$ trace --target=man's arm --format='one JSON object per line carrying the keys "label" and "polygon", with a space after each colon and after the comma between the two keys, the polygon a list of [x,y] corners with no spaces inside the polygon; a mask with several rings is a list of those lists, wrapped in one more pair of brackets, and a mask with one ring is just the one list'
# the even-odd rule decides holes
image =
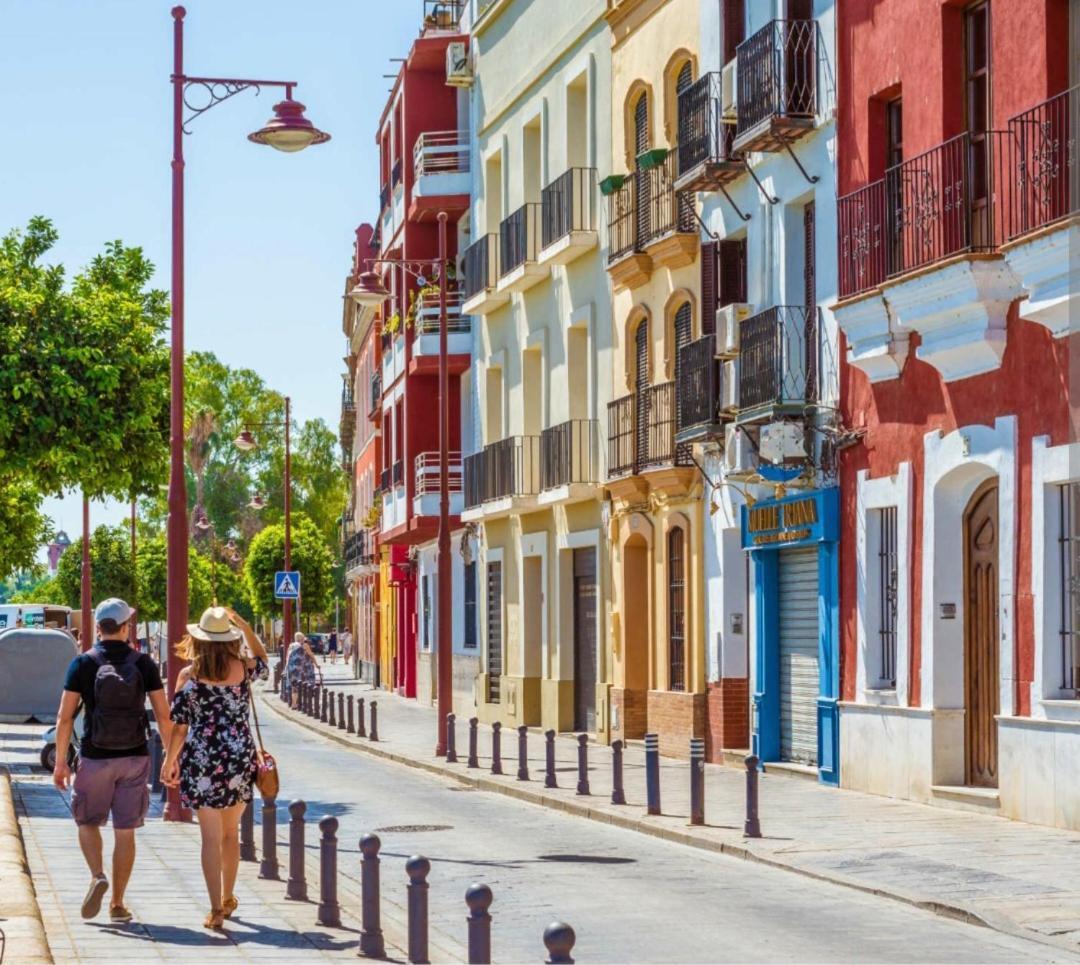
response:
{"label": "man's arm", "polygon": [[71,777],[71,771],[67,759],[74,723],[81,697],[79,693],[65,690],[62,694],[57,717],[56,740],[56,759],[53,775],[54,784],[61,790],[65,790]]}
{"label": "man's arm", "polygon": [[165,692],[162,688],[149,693],[149,698],[160,736],[164,747],[168,747],[170,743],[172,724],[170,717],[169,707]]}

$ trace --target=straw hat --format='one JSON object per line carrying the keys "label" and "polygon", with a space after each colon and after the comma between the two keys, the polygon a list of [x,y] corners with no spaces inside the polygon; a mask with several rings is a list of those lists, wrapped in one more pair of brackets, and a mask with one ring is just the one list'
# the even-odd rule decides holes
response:
{"label": "straw hat", "polygon": [[187,629],[190,635],[195,639],[207,642],[230,642],[240,640],[243,636],[240,630],[233,626],[226,610],[221,607],[209,607],[202,615],[198,624],[188,624]]}

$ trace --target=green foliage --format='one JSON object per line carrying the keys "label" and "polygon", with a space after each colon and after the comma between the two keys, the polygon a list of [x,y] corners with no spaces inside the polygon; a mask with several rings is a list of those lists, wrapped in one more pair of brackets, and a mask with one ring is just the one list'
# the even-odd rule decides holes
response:
{"label": "green foliage", "polygon": [[52,522],[40,512],[41,493],[27,478],[17,476],[6,478],[0,472],[0,574],[7,574],[32,567],[39,547],[49,539],[52,532]]}
{"label": "green foliage", "polygon": [[19,590],[13,594],[8,602],[14,603],[66,605],[56,577],[47,577]]}
{"label": "green foliage", "polygon": [[[294,512],[292,520],[292,568],[301,572],[302,608],[304,612],[325,613],[332,607],[334,580],[334,561],[327,544],[312,521],[303,514]],[[276,613],[282,604],[273,597],[273,581],[275,572],[284,569],[284,525],[274,524],[265,528],[251,541],[244,567],[244,580],[249,602],[255,613],[266,615]]]}
{"label": "green foliage", "polygon": [[[130,536],[124,526],[109,527],[102,525],[92,532],[90,541],[91,577],[91,599],[95,604],[104,598],[117,597],[131,601],[133,594]],[[82,539],[80,536],[60,558],[56,578],[56,585],[61,597],[60,603],[77,609],[81,602]]]}
{"label": "green foliage", "polygon": [[[188,558],[189,580],[188,584],[189,602],[189,620],[193,622],[214,602],[214,586],[216,582],[218,604],[234,607],[242,612],[246,607],[246,597],[241,576],[220,560],[214,568],[209,558],[189,545]],[[164,620],[166,616],[167,576],[167,548],[164,536],[155,536],[138,547],[137,570],[137,602],[140,618],[148,620]]]}

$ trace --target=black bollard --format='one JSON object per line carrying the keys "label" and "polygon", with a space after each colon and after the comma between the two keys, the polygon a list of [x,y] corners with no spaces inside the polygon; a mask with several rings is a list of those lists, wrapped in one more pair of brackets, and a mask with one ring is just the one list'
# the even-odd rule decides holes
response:
{"label": "black bollard", "polygon": [[588,774],[588,734],[579,734],[577,738],[578,742],[578,772],[577,795],[590,795],[590,788]]}
{"label": "black bollard", "polygon": [[625,805],[626,801],[623,782],[623,741],[616,739],[611,746],[612,750],[613,784],[611,803],[618,805]]}
{"label": "black bollard", "polygon": [[330,727],[336,727],[336,713],[335,709],[336,703],[336,696],[334,692],[330,690],[329,695],[329,702],[327,722]]}
{"label": "black bollard", "polygon": [[545,752],[546,757],[545,780],[545,788],[557,788],[557,783],[555,767],[555,741],[556,733],[554,729],[550,729],[545,732],[545,741],[546,745]]}
{"label": "black bollard", "polygon": [[360,956],[380,959],[385,957],[385,950],[380,918],[380,862],[378,857],[381,843],[377,835],[369,834],[360,839],[359,848],[361,852],[362,926],[360,938]]}
{"label": "black bollard", "polygon": [[282,677],[282,670],[280,662],[275,666],[273,676],[273,688],[275,693],[280,692]]}
{"label": "black bollard", "polygon": [[321,692],[321,701],[320,699],[321,709],[319,719],[322,723],[328,722],[328,702],[329,692],[323,687],[319,687],[319,691]]}
{"label": "black bollard", "polygon": [[354,701],[354,695],[350,694],[347,699],[347,725],[346,730],[348,734],[355,734]]}
{"label": "black bollard", "polygon": [[289,839],[289,875],[286,895],[287,899],[304,901],[308,899],[305,868],[305,822],[306,804],[301,799],[290,803],[288,810],[290,814]]}
{"label": "black bollard", "polygon": [[357,726],[356,733],[359,738],[363,738],[367,736],[366,732],[365,715],[365,702],[363,697],[357,697]]}
{"label": "black bollard", "polygon": [[343,693],[338,693],[338,703],[337,726],[339,730],[344,730],[346,727],[345,712],[345,702]]}
{"label": "black bollard", "polygon": [[528,751],[527,742],[528,729],[526,725],[522,725],[518,727],[518,762],[517,779],[521,781],[529,781],[528,761],[527,756]]}
{"label": "black bollard", "polygon": [[746,772],[746,817],[744,827],[744,836],[752,838],[762,838],[758,812],[758,777],[759,759],[752,754],[745,758]]}
{"label": "black bollard", "polygon": [[369,740],[375,742],[379,741],[377,723],[377,702],[372,699],[370,706],[370,721]]}
{"label": "black bollard", "polygon": [[254,799],[248,801],[241,816],[240,831],[240,859],[246,861],[256,861],[256,853],[254,835]]}
{"label": "black bollard", "polygon": [[492,724],[492,755],[491,774],[502,775],[501,754],[501,723],[497,721]]}
{"label": "black bollard", "polygon": [[458,758],[456,752],[456,716],[453,712],[447,714],[447,742],[445,759],[447,763],[458,763]]}
{"label": "black bollard", "polygon": [[647,815],[661,815],[660,773],[659,761],[658,734],[645,734],[645,749],[647,797]]}
{"label": "black bollard", "polygon": [[262,806],[262,849],[263,857],[260,865],[259,878],[274,880],[280,880],[277,853],[277,813],[276,798],[264,798]]}
{"label": "black bollard", "polygon": [[407,887],[408,946],[407,954],[409,963],[428,963],[428,892],[429,886],[426,879],[430,871],[430,861],[422,856],[414,855],[406,863],[406,870],[409,880]]}
{"label": "black bollard", "polygon": [[488,910],[493,900],[492,890],[486,885],[473,883],[466,892],[465,900],[470,912],[467,917],[468,935],[468,965],[491,965],[491,917]]}
{"label": "black bollard", "polygon": [[571,954],[577,938],[572,927],[562,922],[553,922],[544,931],[543,940],[548,953],[545,965],[573,965],[574,961]]}
{"label": "black bollard", "polygon": [[341,926],[340,909],[337,897],[337,840],[336,833],[339,823],[336,817],[328,816],[318,821],[321,833],[320,848],[320,901],[318,911],[317,923],[324,926],[337,927]]}
{"label": "black bollard", "polygon": [[298,690],[298,708],[301,713],[310,716],[310,693],[308,685],[305,681],[297,684]]}
{"label": "black bollard", "polygon": [[163,750],[162,741],[159,732],[155,729],[150,745],[150,765],[151,793],[157,794],[161,792],[162,788],[160,777],[160,773],[162,768]]}
{"label": "black bollard", "polygon": [[705,776],[704,747],[704,740],[700,738],[690,738],[690,825],[703,825],[705,821],[704,813],[705,803],[704,780]]}
{"label": "black bollard", "polygon": [[472,768],[479,768],[478,755],[478,718],[472,716],[469,720],[469,749],[467,763],[467,767]]}

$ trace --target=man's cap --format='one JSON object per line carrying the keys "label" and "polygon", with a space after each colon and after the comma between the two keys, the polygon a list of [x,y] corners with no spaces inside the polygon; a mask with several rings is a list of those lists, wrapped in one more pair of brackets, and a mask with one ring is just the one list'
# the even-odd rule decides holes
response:
{"label": "man's cap", "polygon": [[110,598],[99,603],[95,611],[95,622],[100,625],[104,620],[110,620],[119,625],[128,621],[133,611],[126,602],[118,598]]}

